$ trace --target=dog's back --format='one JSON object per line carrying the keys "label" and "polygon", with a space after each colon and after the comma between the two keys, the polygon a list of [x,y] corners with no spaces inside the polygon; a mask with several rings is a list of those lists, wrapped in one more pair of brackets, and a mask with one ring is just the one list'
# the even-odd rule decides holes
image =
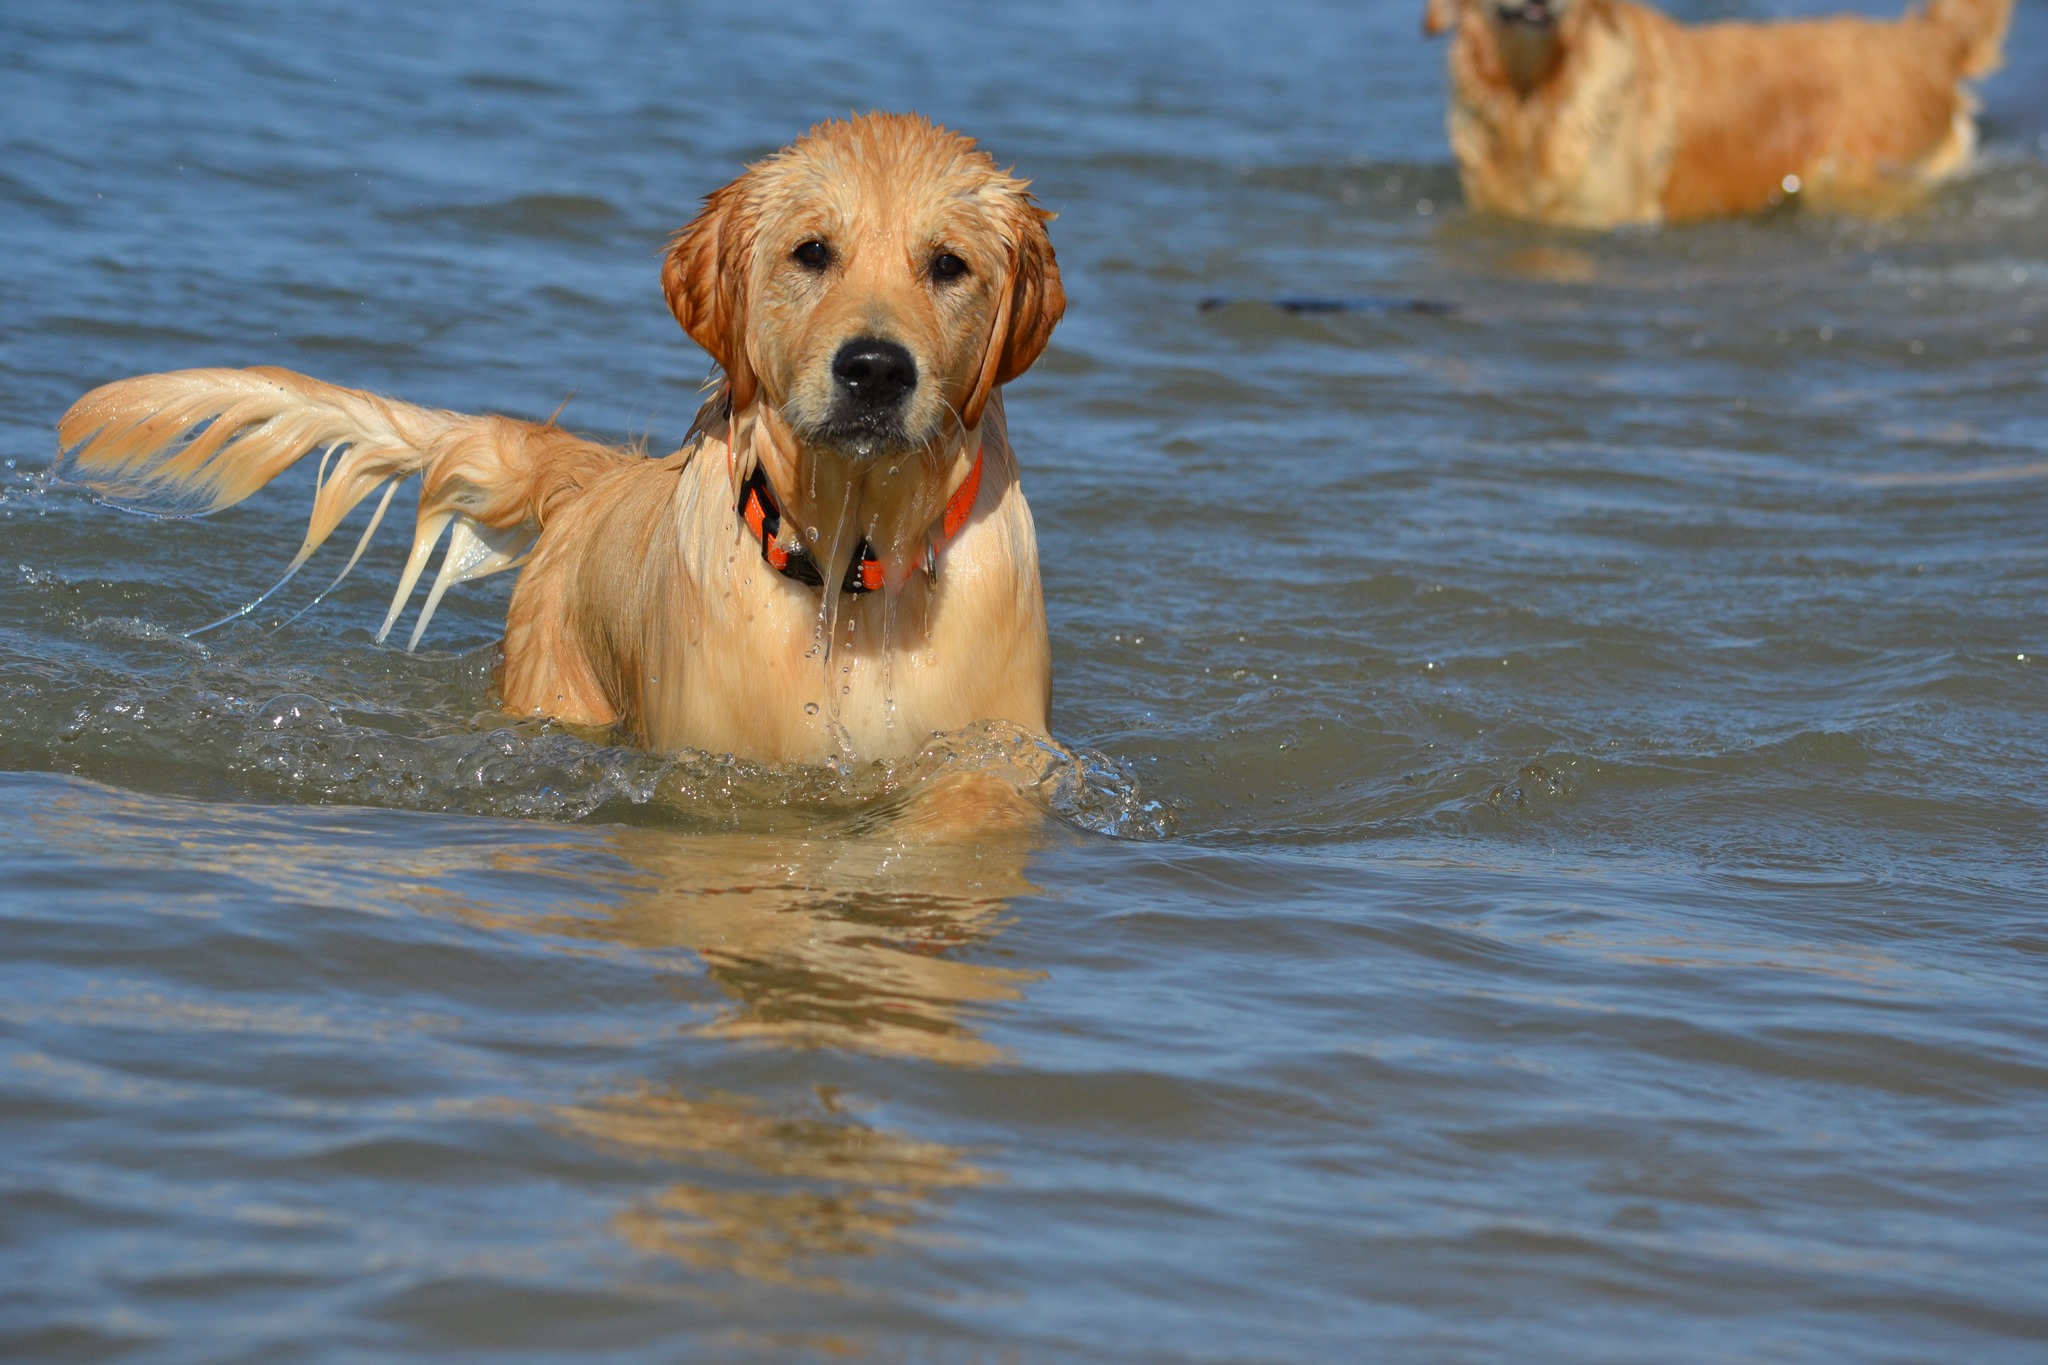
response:
{"label": "dog's back", "polygon": [[1679,221],[1754,211],[1792,192],[1821,207],[1880,213],[1899,209],[1931,184],[1963,170],[1975,150],[1974,99],[1960,82],[1995,65],[2010,0],[1950,0],[1932,13],[1890,22],[1847,17],[1767,24],[1729,23],[1687,28],[1669,24],[1669,69],[1677,87],[1672,162],[1661,200],[1664,218]]}

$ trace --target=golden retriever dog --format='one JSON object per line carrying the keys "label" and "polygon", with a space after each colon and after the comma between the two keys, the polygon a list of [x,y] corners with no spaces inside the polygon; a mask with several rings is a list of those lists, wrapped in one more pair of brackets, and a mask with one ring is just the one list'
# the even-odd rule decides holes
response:
{"label": "golden retriever dog", "polygon": [[887,758],[915,752],[931,735],[991,720],[1047,732],[1051,666],[1034,531],[1005,427],[1000,389],[1036,360],[1066,305],[1044,209],[971,140],[914,116],[877,114],[824,124],[714,193],[668,246],[661,280],[673,314],[723,372],[683,448],[664,459],[592,442],[545,423],[425,409],[277,369],[201,369],[131,378],[89,392],[61,419],[59,471],[115,504],[159,514],[199,515],[240,502],[310,451],[324,451],[310,527],[286,578],[370,495],[383,493],[342,575],[353,568],[402,480],[422,476],[417,537],[379,641],[398,619],[444,531],[449,542],[411,638],[414,644],[449,585],[518,566],[497,679],[508,711],[615,730],[659,751],[689,748],[784,764]]}
{"label": "golden retriever dog", "polygon": [[1893,23],[1842,16],[1814,21],[1686,26],[1631,0],[1428,0],[1423,29],[1431,36],[1456,27],[1449,51],[1449,134],[1467,202],[1477,210],[1554,225],[1596,229],[1755,213],[1794,194],[1822,209],[1871,213],[1894,212],[1969,165],[1975,149],[1975,99],[1962,83],[1998,67],[2013,0],[1937,0]]}

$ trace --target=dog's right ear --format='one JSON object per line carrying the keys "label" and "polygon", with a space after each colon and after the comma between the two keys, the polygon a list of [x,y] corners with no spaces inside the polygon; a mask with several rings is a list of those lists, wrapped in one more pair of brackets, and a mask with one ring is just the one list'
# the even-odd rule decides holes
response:
{"label": "dog's right ear", "polygon": [[1456,24],[1460,16],[1462,0],[1427,0],[1423,20],[1423,31],[1426,37],[1436,37]]}
{"label": "dog's right ear", "polygon": [[718,363],[728,379],[732,412],[742,411],[754,401],[758,382],[747,351],[747,309],[748,287],[758,223],[742,178],[708,196],[701,212],[670,241],[661,279],[669,306],[686,333]]}

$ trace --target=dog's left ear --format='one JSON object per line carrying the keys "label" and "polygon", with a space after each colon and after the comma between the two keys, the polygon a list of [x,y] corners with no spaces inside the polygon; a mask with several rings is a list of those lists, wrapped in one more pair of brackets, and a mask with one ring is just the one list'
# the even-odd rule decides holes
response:
{"label": "dog's left ear", "polygon": [[993,389],[1019,376],[1035,362],[1063,314],[1066,300],[1056,258],[1045,226],[1055,215],[1041,208],[1020,190],[1008,230],[1013,242],[1007,277],[998,287],[1001,291],[973,388],[960,413],[967,428],[976,427]]}
{"label": "dog's left ear", "polygon": [[722,368],[730,385],[731,410],[738,413],[753,403],[758,383],[747,350],[747,297],[757,224],[749,199],[746,176],[709,195],[700,213],[671,240],[664,262],[661,281],[669,306],[683,328]]}
{"label": "dog's left ear", "polygon": [[1436,37],[1456,24],[1460,16],[1461,0],[1427,0],[1423,21],[1423,31],[1426,37]]}

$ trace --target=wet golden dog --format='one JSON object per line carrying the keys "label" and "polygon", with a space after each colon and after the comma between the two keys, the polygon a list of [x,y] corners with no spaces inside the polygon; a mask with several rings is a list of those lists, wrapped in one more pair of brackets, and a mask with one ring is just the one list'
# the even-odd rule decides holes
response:
{"label": "wet golden dog", "polygon": [[1449,52],[1449,133],[1467,201],[1474,209],[1551,224],[1589,228],[1682,221],[1755,212],[1795,192],[1821,208],[1865,212],[1895,211],[1969,164],[1975,148],[1974,99],[1962,83],[1997,67],[2013,0],[1938,0],[1894,23],[1842,17],[1814,21],[1684,27],[1651,8],[1624,0],[1427,0],[1425,33],[1457,28]]}
{"label": "wet golden dog", "polygon": [[183,371],[124,380],[87,393],[60,422],[60,471],[119,504],[162,514],[200,514],[239,502],[313,449],[327,452],[299,567],[357,504],[383,490],[357,556],[404,478],[422,475],[419,532],[380,641],[401,613],[444,530],[450,542],[413,634],[414,643],[449,584],[523,565],[507,617],[500,681],[507,709],[622,731],[654,749],[695,748],[779,763],[891,757],[915,751],[931,734],[995,720],[1046,732],[1051,668],[1033,526],[1005,429],[999,388],[1034,363],[1065,306],[1044,210],[970,140],[912,116],[872,115],[823,125],[715,193],[670,245],[661,279],[672,311],[724,372],[686,447],[663,460],[590,442],[545,424],[424,409],[274,369]]}

